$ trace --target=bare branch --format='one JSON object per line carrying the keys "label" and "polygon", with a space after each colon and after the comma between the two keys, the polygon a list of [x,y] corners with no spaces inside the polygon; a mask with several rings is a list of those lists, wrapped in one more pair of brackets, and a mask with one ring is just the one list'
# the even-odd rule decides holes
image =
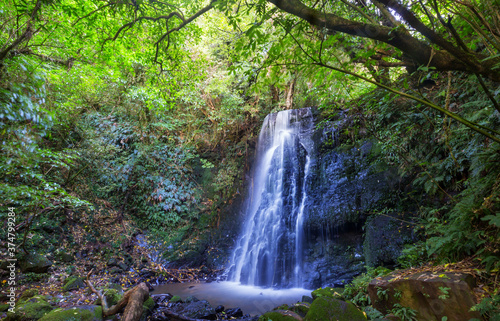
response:
{"label": "bare branch", "polygon": [[25,41],[29,41],[33,35],[33,30],[32,23],[41,7],[42,4],[42,0],[37,0],[37,1],[33,10],[31,14],[25,30],[12,44],[2,51],[0,53],[0,64],[6,58],[10,51],[14,49],[18,46],[23,42]]}

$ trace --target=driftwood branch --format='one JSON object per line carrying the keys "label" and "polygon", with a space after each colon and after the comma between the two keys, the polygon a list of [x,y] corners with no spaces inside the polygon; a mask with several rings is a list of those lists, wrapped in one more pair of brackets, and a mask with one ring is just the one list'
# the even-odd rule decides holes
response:
{"label": "driftwood branch", "polygon": [[121,320],[128,321],[139,321],[143,312],[143,304],[149,297],[149,290],[147,285],[143,282],[126,292],[118,303],[110,307],[109,308],[104,294],[100,291],[96,290],[90,281],[90,276],[94,270],[91,270],[87,275],[86,282],[92,292],[96,294],[101,301],[103,317],[111,316],[120,312],[124,309],[124,312]]}

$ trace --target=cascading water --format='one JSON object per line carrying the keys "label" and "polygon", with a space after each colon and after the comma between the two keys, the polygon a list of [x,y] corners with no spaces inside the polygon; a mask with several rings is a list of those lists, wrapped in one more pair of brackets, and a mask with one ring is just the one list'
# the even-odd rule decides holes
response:
{"label": "cascading water", "polygon": [[246,220],[240,237],[233,252],[229,272],[229,279],[243,284],[279,287],[302,287],[303,251],[304,234],[303,227],[305,206],[307,199],[307,184],[313,146],[312,135],[314,127],[311,108],[296,110],[288,110],[268,115],[264,121],[257,145],[257,158],[246,207]]}

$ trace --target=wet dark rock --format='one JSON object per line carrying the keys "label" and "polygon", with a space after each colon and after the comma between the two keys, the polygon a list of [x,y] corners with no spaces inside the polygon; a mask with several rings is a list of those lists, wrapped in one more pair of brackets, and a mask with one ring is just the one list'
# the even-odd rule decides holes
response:
{"label": "wet dark rock", "polygon": [[185,301],[185,303],[189,303],[201,301],[199,299],[194,296],[188,296]]}
{"label": "wet dark rock", "polygon": [[147,280],[145,283],[148,288],[149,291],[153,291],[154,289],[153,285],[149,282]]}
{"label": "wet dark rock", "polygon": [[216,320],[216,313],[214,308],[212,308],[208,302],[204,300],[201,301],[179,304],[171,307],[171,310],[176,313],[186,316],[190,318],[197,319]]}
{"label": "wet dark rock", "polygon": [[168,294],[163,294],[161,295],[156,295],[152,296],[156,303],[159,304],[168,303],[173,296],[174,295]]}
{"label": "wet dark rock", "polygon": [[227,316],[229,317],[238,318],[243,317],[243,313],[241,309],[239,308],[230,308],[225,311]]}
{"label": "wet dark rock", "polygon": [[127,263],[121,262],[119,264],[118,262],[118,267],[124,271],[128,271],[129,269],[129,265],[125,264]]}
{"label": "wet dark rock", "polygon": [[220,313],[224,311],[225,309],[225,307],[221,305],[220,305],[216,307],[215,310],[216,313]]}
{"label": "wet dark rock", "polygon": [[313,302],[313,298],[309,296],[302,296],[301,302],[302,300],[302,302],[311,303]]}
{"label": "wet dark rock", "polygon": [[116,258],[110,258],[107,263],[107,266],[110,267],[117,266],[118,264],[118,262]]}
{"label": "wet dark rock", "polygon": [[113,268],[109,269],[109,272],[112,274],[118,274],[123,272],[123,270],[121,268],[117,267],[111,267]]}

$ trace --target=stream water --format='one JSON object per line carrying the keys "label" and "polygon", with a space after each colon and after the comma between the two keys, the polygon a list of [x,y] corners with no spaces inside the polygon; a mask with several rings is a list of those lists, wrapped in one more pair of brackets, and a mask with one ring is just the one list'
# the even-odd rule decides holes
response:
{"label": "stream water", "polygon": [[237,282],[224,282],[200,283],[185,283],[167,284],[156,287],[152,294],[160,294],[169,293],[180,296],[184,300],[189,296],[193,296],[207,301],[214,307],[221,305],[227,308],[240,307],[245,314],[255,315],[259,315],[271,310],[276,307],[283,304],[292,304],[301,301],[302,295],[311,295],[311,290],[296,288],[277,290],[269,288],[263,288],[254,286],[242,285]]}

